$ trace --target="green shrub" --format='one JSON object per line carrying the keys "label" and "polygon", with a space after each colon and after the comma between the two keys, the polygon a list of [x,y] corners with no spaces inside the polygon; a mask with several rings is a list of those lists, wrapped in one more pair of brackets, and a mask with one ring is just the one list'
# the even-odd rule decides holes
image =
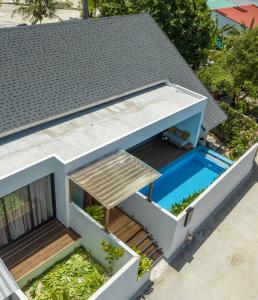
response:
{"label": "green shrub", "polygon": [[143,275],[151,269],[152,262],[146,255],[141,253],[141,252],[137,247],[133,246],[134,247],[131,247],[136,253],[140,255],[140,261],[139,265],[138,274],[137,278],[138,280],[143,277]]}
{"label": "green shrub", "polygon": [[229,149],[230,150],[229,155],[230,159],[236,160],[242,155],[254,144],[258,141],[258,136],[257,134],[258,130],[258,126],[254,119],[251,118],[244,115],[240,112],[232,108],[227,103],[221,102],[220,104],[222,108],[226,113],[228,117],[227,121],[217,127],[217,133],[224,142]]}
{"label": "green shrub", "polygon": [[101,223],[103,220],[104,216],[103,207],[99,205],[90,205],[92,206],[88,206],[85,208],[85,212],[87,213],[94,219],[98,222]]}
{"label": "green shrub", "polygon": [[123,248],[114,246],[110,243],[108,243],[104,240],[102,240],[101,243],[103,249],[105,253],[105,259],[107,262],[109,266],[109,269],[112,273],[113,271],[113,266],[116,261],[121,257],[124,255],[124,250]]}
{"label": "green shrub", "polygon": [[[50,292],[49,296],[49,300],[76,300],[72,295],[71,297],[69,290],[63,289],[64,290],[60,293],[52,292]],[[78,297],[77,299],[79,300]]]}
{"label": "green shrub", "polygon": [[66,300],[71,299],[76,300],[83,299],[87,299],[109,279],[109,275],[106,270],[91,257],[83,247],[79,247],[71,254],[62,260],[56,263],[43,274],[27,285],[24,289],[26,296],[31,300],[62,300]]}
{"label": "green shrub", "polygon": [[171,207],[170,212],[176,216],[177,216],[199,196],[205,189],[200,189],[202,190],[197,191],[190,195],[186,198],[184,198],[181,202],[173,204]]}

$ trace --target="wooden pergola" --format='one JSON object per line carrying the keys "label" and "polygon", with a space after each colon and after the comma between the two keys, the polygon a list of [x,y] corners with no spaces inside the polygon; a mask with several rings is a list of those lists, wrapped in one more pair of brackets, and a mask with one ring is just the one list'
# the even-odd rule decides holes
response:
{"label": "wooden pergola", "polygon": [[110,210],[134,194],[139,190],[149,184],[150,186],[148,195],[148,199],[151,199],[152,184],[161,174],[142,161],[125,151],[122,150],[79,170],[69,176],[70,180],[79,186],[105,208],[105,227],[108,232],[109,218]]}

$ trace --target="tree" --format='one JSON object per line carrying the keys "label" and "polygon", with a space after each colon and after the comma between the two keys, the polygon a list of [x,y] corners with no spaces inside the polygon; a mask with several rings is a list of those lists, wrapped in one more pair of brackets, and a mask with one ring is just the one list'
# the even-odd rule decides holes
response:
{"label": "tree", "polygon": [[197,68],[201,63],[206,61],[207,55],[205,49],[210,47],[212,38],[212,33],[214,29],[215,25],[211,17],[211,12],[207,6],[206,0],[153,0],[101,0],[99,8],[101,16],[125,15],[130,14],[148,12],[157,22],[174,44],[183,56],[193,68]]}
{"label": "tree", "polygon": [[[99,3],[99,1],[97,0],[79,0],[78,2],[78,6],[77,8],[81,13],[82,18],[86,18],[96,16],[97,11]],[[87,13],[87,17],[83,17],[83,4],[84,2],[86,6],[85,6],[87,10],[86,15]],[[88,3],[85,3],[86,2]]]}
{"label": "tree", "polygon": [[62,19],[55,14],[56,10],[59,6],[59,2],[58,2],[54,0],[27,0],[24,2],[20,2],[20,0],[18,0],[14,3],[19,6],[18,8],[13,11],[12,16],[15,14],[21,14],[24,18],[25,19],[30,19],[31,24],[37,24],[38,22],[41,23],[44,18],[53,19],[58,19],[61,21]]}
{"label": "tree", "polygon": [[205,67],[200,68],[198,72],[199,77],[211,92],[218,92],[226,94],[232,105],[232,107],[235,107],[235,103],[241,93],[254,98],[258,98],[258,27],[254,27],[247,30],[243,30],[237,35],[233,35],[228,37],[225,47],[220,51],[213,51],[210,55],[210,63]]}
{"label": "tree", "polygon": [[82,0],[82,17],[83,19],[87,19],[89,16],[89,9],[88,0]]}

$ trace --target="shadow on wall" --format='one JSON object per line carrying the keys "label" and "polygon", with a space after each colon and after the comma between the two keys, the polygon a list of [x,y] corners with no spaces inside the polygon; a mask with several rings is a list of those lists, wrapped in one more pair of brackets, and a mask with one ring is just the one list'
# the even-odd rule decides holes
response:
{"label": "shadow on wall", "polygon": [[245,194],[258,182],[258,166],[256,162],[250,175],[246,179],[232,194],[228,196],[225,202],[215,210],[215,211],[208,219],[205,223],[201,225],[200,229],[194,234],[193,240],[190,245],[185,245],[176,252],[172,259],[169,263],[173,268],[179,272],[184,266],[185,264],[190,263],[194,259],[194,255],[197,251],[213,232],[223,221],[230,213],[240,201]]}

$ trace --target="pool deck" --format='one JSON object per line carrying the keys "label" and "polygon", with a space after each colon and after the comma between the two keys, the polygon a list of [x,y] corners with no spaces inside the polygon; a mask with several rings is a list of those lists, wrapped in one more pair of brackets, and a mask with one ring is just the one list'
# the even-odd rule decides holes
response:
{"label": "pool deck", "polygon": [[257,283],[258,271],[258,258],[257,254],[258,244],[257,230],[258,226],[258,155],[253,173],[230,196],[227,203],[213,214],[195,236],[193,243],[188,247],[182,250],[175,259],[168,263],[164,260],[160,261],[155,267],[152,272],[151,279],[155,282],[149,290],[141,299],[148,300],[164,299],[169,300],[243,300],[254,300],[258,299],[258,287]]}
{"label": "pool deck", "polygon": [[158,170],[169,164],[173,161],[180,157],[182,155],[189,151],[190,150],[180,149],[176,147],[170,143],[165,142],[161,140],[161,137],[158,137],[147,143],[132,151],[130,152],[135,156],[155,169]]}

